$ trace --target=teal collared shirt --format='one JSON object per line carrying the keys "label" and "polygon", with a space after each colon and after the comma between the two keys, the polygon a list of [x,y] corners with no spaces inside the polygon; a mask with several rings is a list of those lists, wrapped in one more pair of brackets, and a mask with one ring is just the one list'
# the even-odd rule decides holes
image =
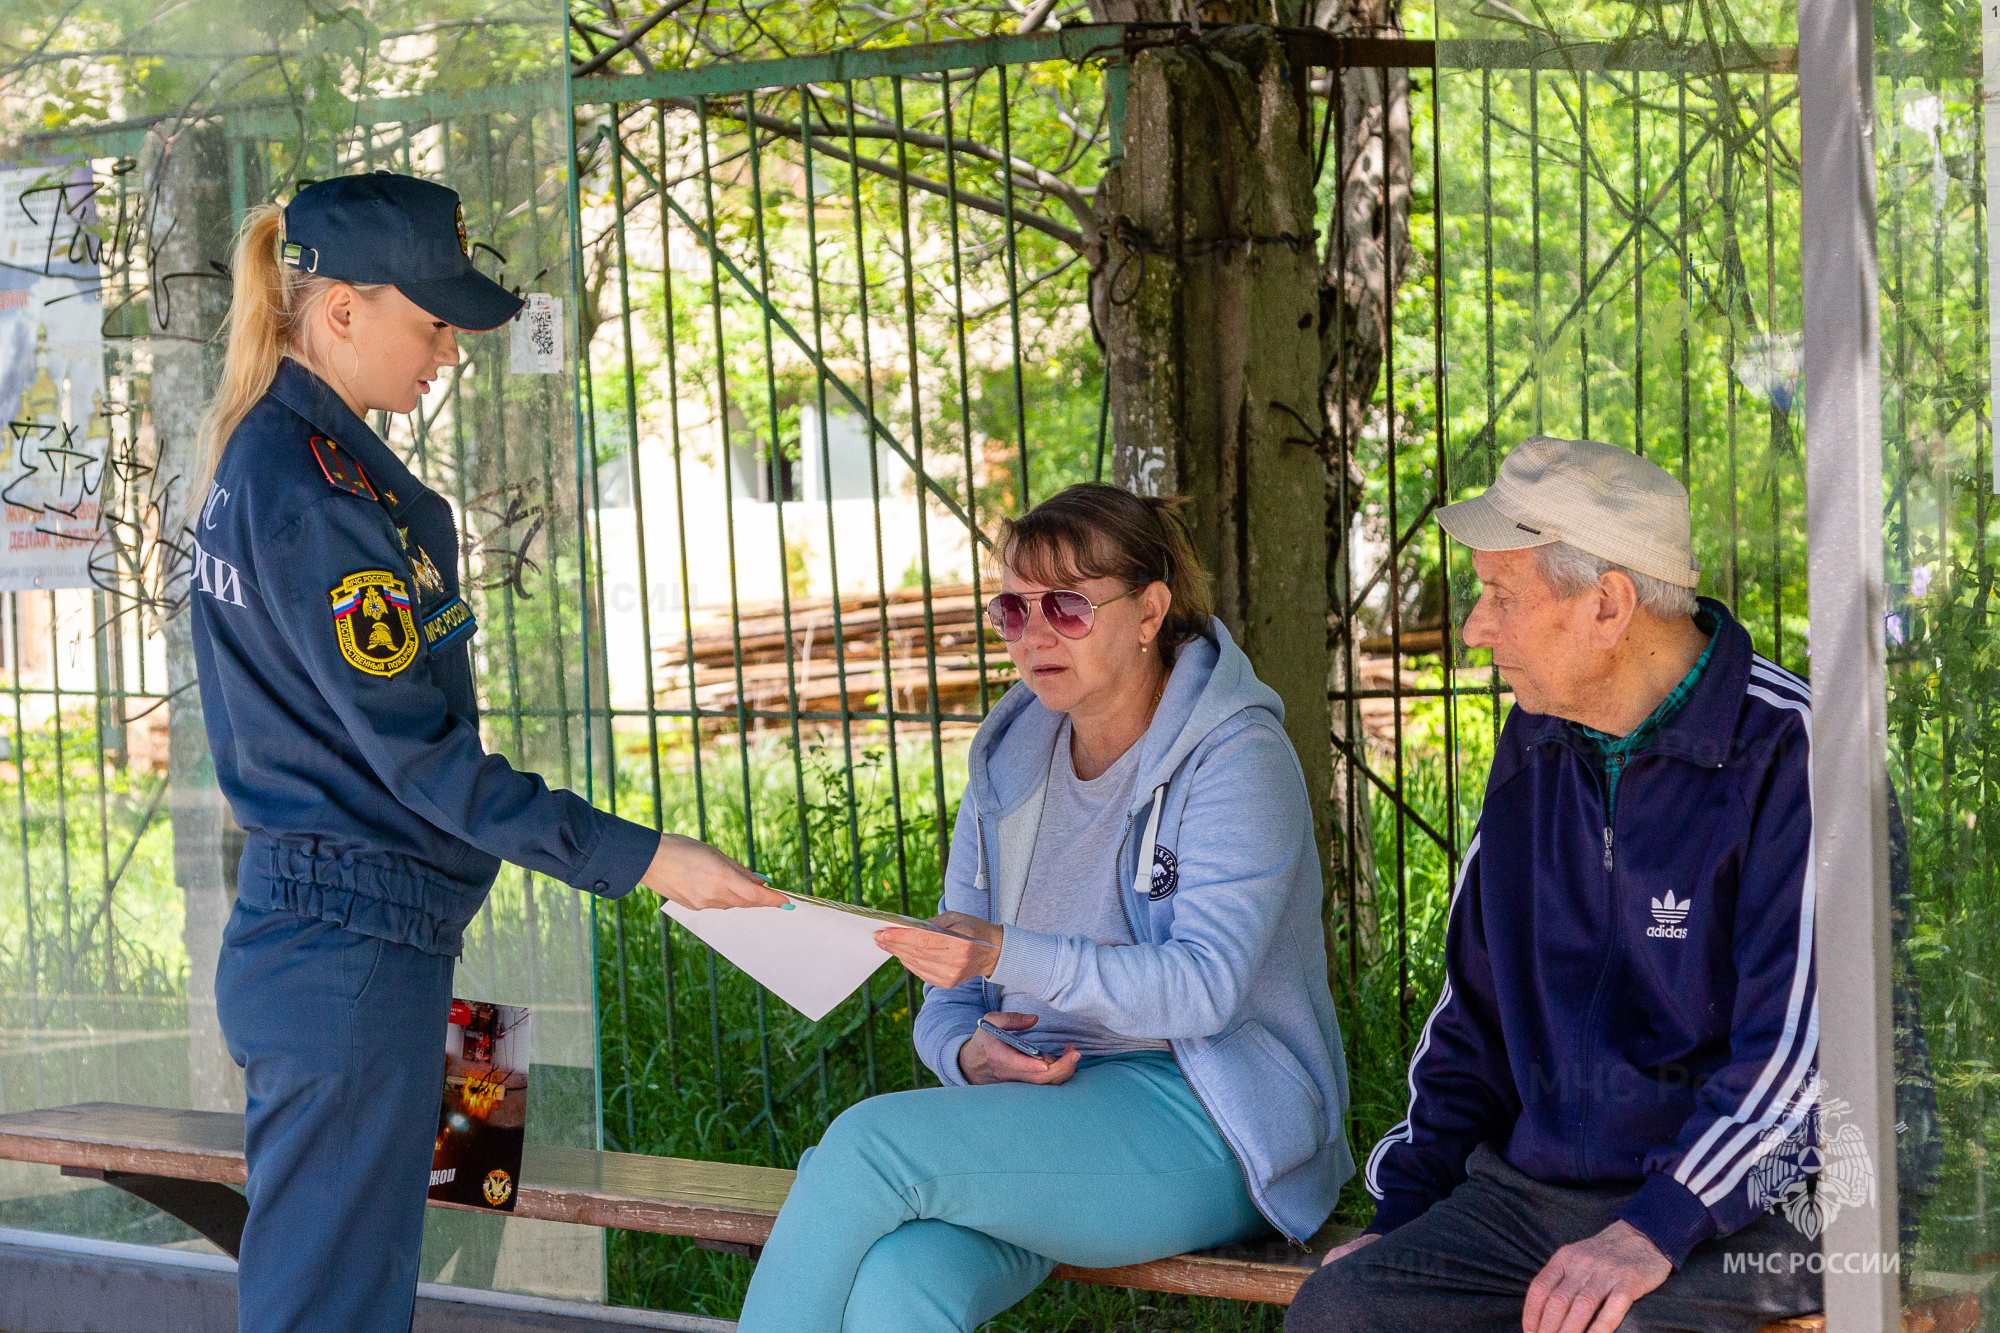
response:
{"label": "teal collared shirt", "polygon": [[1680,710],[1692,695],[1714,651],[1719,623],[1711,611],[1703,606],[1693,617],[1696,627],[1708,635],[1709,640],[1694,664],[1680,682],[1638,726],[1622,737],[1615,737],[1575,722],[1570,725],[1594,750],[1603,764],[1607,780],[1607,817],[1615,808],[1615,797],[1620,778],[1631,757],[1643,749]]}

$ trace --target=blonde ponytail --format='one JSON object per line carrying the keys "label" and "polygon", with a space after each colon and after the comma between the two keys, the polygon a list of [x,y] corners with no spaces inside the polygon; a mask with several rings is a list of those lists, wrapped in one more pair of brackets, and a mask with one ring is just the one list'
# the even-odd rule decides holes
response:
{"label": "blonde ponytail", "polygon": [[[220,384],[201,420],[198,432],[199,467],[187,495],[185,521],[192,522],[205,500],[223,452],[235,429],[271,386],[283,358],[288,354],[313,369],[317,360],[300,336],[313,309],[339,282],[282,265],[279,252],[284,240],[284,210],[280,204],[268,203],[250,208],[237,234],[232,261],[232,298],[227,318],[228,334]],[[373,292],[377,284],[347,283],[364,296]]]}
{"label": "blonde ponytail", "polygon": [[289,275],[278,260],[284,225],[283,208],[276,204],[263,204],[250,209],[237,235],[232,262],[232,298],[227,318],[228,336],[221,378],[215,395],[201,419],[198,435],[199,469],[186,498],[189,522],[202,506],[229,436],[271,385],[291,337]]}

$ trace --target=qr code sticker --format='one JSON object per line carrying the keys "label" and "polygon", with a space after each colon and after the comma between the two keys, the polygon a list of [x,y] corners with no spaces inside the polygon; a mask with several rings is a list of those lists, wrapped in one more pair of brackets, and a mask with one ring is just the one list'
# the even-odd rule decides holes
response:
{"label": "qr code sticker", "polygon": [[560,374],[563,369],[562,334],[562,302],[547,294],[536,293],[525,296],[526,304],[511,326],[510,371],[516,374]]}

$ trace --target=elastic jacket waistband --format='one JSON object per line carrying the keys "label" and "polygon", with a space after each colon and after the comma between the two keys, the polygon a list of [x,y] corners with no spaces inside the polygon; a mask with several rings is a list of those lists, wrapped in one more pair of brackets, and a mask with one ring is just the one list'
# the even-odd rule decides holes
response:
{"label": "elastic jacket waistband", "polygon": [[458,881],[415,859],[393,853],[322,847],[315,838],[277,838],[253,832],[248,836],[238,872],[237,897],[244,905],[259,910],[283,910],[336,924],[357,933],[401,943],[428,953],[459,956],[465,928],[482,905],[492,883],[492,874],[477,884]]}

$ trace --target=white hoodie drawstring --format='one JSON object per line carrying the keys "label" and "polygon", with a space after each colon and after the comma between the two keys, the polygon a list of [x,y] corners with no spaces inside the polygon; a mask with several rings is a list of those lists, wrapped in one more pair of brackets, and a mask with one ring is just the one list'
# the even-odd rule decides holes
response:
{"label": "white hoodie drawstring", "polygon": [[1156,842],[1166,783],[1162,782],[1154,789],[1151,809],[1142,843],[1142,852],[1135,875],[1133,891],[1141,897],[1150,897],[1153,864],[1156,852]]}

